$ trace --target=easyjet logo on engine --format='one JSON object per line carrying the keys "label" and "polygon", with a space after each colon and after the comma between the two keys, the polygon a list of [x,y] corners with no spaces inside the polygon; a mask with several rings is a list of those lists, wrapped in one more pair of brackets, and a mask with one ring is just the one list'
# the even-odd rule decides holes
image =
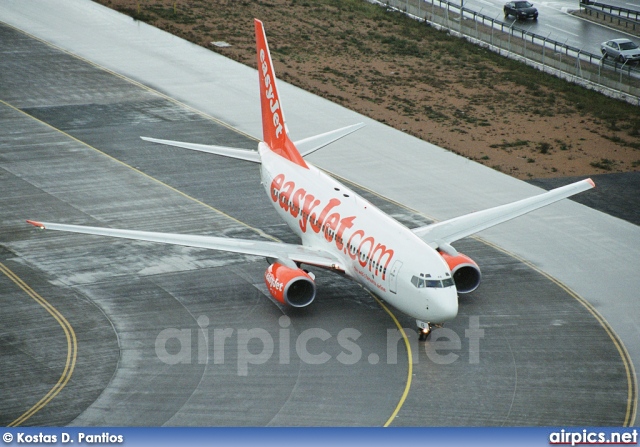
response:
{"label": "easyjet logo on engine", "polygon": [[259,57],[260,57],[262,73],[264,81],[265,92],[266,96],[269,101],[269,106],[272,116],[273,125],[275,128],[275,135],[278,139],[283,130],[283,120],[278,99],[274,96],[272,81],[268,64],[264,49],[260,49]]}
{"label": "easyjet logo on engine", "polygon": [[388,266],[394,256],[394,251],[383,244],[376,242],[375,238],[366,234],[364,230],[354,228],[356,216],[342,217],[337,208],[342,204],[340,199],[332,198],[325,204],[303,188],[296,188],[295,182],[286,180],[284,174],[277,174],[271,182],[270,193],[271,200],[292,216],[299,219],[299,226],[303,233],[307,233],[309,229],[318,234],[322,233],[325,240],[329,243],[333,242],[338,249],[349,255],[352,260],[357,260],[361,267],[366,268],[376,276],[381,275],[385,281]]}
{"label": "easyjet logo on engine", "polygon": [[284,286],[273,274],[272,269],[273,271],[273,265],[274,264],[270,265],[265,276],[265,278],[270,288],[274,290],[281,291],[283,290]]}

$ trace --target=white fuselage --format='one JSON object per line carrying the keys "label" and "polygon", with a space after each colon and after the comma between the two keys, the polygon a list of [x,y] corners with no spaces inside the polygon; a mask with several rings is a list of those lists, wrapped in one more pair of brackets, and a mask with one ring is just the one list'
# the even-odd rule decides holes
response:
{"label": "white fuselage", "polygon": [[262,182],[269,198],[284,221],[301,238],[303,245],[331,252],[343,263],[339,267],[345,274],[401,311],[421,321],[438,323],[455,318],[458,308],[457,291],[453,283],[448,265],[440,255],[407,228],[349,189],[308,163],[308,168],[293,163],[270,150],[264,143],[260,143],[261,167]]}

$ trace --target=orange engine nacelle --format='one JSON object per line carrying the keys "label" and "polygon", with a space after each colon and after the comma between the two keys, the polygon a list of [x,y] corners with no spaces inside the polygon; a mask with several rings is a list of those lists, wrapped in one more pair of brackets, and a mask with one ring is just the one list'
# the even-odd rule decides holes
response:
{"label": "orange engine nacelle", "polygon": [[292,268],[279,263],[275,262],[267,268],[264,276],[266,284],[270,293],[278,302],[295,307],[304,307],[310,304],[314,300],[316,293],[316,287],[313,278],[306,272],[299,268]]}
{"label": "orange engine nacelle", "polygon": [[470,293],[477,289],[481,281],[481,273],[477,264],[468,256],[460,253],[456,256],[452,256],[439,250],[439,252],[447,263],[450,269],[458,292],[462,294]]}

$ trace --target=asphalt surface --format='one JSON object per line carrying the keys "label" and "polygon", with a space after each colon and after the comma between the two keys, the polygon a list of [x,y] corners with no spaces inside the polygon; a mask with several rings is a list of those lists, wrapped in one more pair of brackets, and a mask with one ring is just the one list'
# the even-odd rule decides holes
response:
{"label": "asphalt surface", "polygon": [[[618,339],[581,298],[532,265],[478,240],[462,241],[456,246],[480,262],[485,282],[475,294],[461,299],[461,315],[427,345],[418,346],[411,331],[413,365],[396,335],[397,325],[380,305],[350,281],[318,271],[319,298],[310,308],[294,312],[275,306],[263,293],[264,260],[221,253],[76,235],[41,233],[23,223],[25,218],[117,227],[260,238],[256,229],[291,243],[293,238],[271,209],[260,187],[256,165],[144,143],[137,136],[188,137],[189,141],[255,147],[255,140],[162,95],[2,25],[2,57],[0,167],[3,194],[0,236],[4,264],[2,330],[2,424],[36,425],[383,425],[398,408],[393,425],[621,425],[629,416],[629,361],[616,346]],[[409,226],[426,221],[421,214],[364,190],[363,194]],[[16,276],[64,316],[72,332],[24,290]],[[66,373],[70,380],[48,402],[24,420],[24,416]],[[311,338],[302,356],[295,343],[309,334],[324,338]],[[273,355],[261,356],[270,338],[274,344]],[[412,327],[414,322],[398,314],[399,326]],[[473,331],[478,330],[479,350],[474,350]],[[74,352],[70,331],[77,340],[77,357]],[[70,352],[74,371],[68,376]],[[350,334],[351,345],[338,335]]]}
{"label": "asphalt surface", "polygon": [[[585,205],[636,225],[640,225],[640,172],[601,174],[591,176],[597,187],[587,194],[574,196],[571,200]],[[528,182],[548,190],[582,179],[577,177],[565,177],[567,178],[535,179]]]}

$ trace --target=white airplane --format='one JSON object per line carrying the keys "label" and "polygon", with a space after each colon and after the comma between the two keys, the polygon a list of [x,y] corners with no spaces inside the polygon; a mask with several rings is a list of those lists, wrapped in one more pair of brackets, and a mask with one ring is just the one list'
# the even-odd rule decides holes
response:
{"label": "white airplane", "polygon": [[316,294],[314,275],[300,265],[324,268],[347,276],[417,321],[421,341],[426,338],[432,326],[454,318],[458,311],[458,294],[473,292],[481,282],[481,271],[472,259],[454,249],[450,244],[458,240],[595,186],[590,178],[530,198],[413,229],[407,228],[343,185],[306,161],[303,157],[361,128],[364,124],[357,124],[295,142],[290,139],[276,85],[276,78],[262,22],[256,19],[255,26],[263,131],[263,141],[258,144],[258,151],[187,143],[142,137],[146,141],[169,145],[260,163],[262,183],[277,212],[287,224],[301,238],[301,245],[231,238],[138,231],[31,221],[26,221],[39,228],[172,244],[241,253],[265,257],[271,263],[263,276],[271,296],[281,304],[296,307],[306,307],[314,301]]}

